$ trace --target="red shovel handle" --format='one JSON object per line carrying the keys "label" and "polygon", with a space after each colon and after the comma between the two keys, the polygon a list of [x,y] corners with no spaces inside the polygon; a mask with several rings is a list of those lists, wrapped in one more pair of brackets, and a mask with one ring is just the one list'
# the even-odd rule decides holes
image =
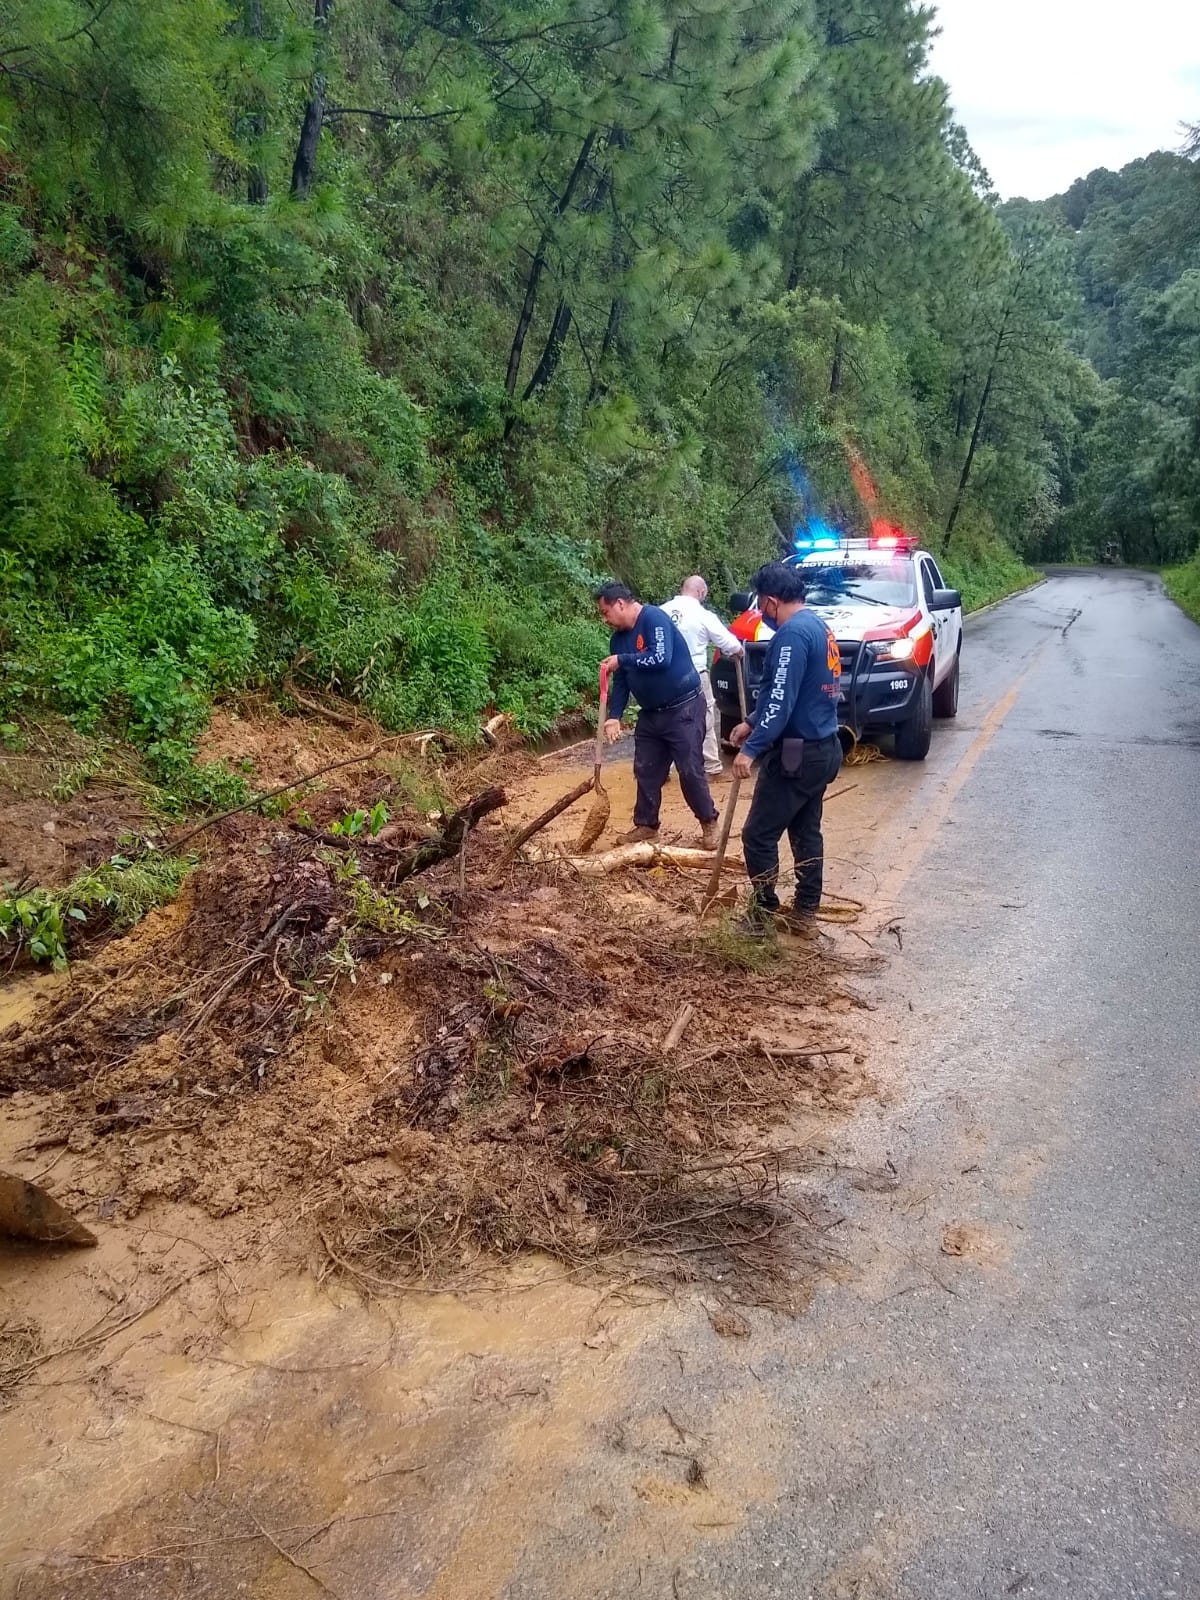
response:
{"label": "red shovel handle", "polygon": [[605,661],[600,668],[600,683],[599,704],[595,740],[595,772],[598,779],[603,756],[604,740],[604,728],[607,717],[610,671],[609,665]]}

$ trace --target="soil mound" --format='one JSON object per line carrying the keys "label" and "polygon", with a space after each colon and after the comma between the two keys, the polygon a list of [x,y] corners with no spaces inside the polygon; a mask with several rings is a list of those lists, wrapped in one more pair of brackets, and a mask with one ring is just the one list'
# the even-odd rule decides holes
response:
{"label": "soil mound", "polygon": [[[849,1003],[825,950],[799,944],[781,954],[746,948],[724,923],[699,930],[693,910],[700,874],[663,870],[584,880],[563,863],[505,862],[500,790],[483,790],[438,814],[404,802],[388,774],[353,770],[275,819],[242,812],[204,835],[205,855],[177,901],[72,969],[71,979],[0,1045],[0,1091],[37,1115],[34,1149],[57,1152],[54,1192],[87,1225],[127,1223],[159,1198],[285,1230],[291,1251],[376,1293],[419,1280],[450,1284],[476,1278],[497,1260],[534,1248],[582,1267],[637,1248],[639,1273],[741,1280],[754,1299],[786,1301],[790,1265],[812,1247],[780,1176],[804,1157],[771,1134],[801,1105],[844,1108],[870,1087],[859,1057],[829,1027]],[[669,1036],[685,1004],[693,1009],[679,1042]],[[514,773],[528,758],[488,758]]]}

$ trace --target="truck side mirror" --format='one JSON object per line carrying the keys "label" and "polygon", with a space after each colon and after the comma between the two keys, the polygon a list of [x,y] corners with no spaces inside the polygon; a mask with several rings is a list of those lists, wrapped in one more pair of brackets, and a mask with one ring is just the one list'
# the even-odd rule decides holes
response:
{"label": "truck side mirror", "polygon": [[729,597],[729,606],[732,613],[736,616],[750,609],[752,598],[748,592],[734,592]]}

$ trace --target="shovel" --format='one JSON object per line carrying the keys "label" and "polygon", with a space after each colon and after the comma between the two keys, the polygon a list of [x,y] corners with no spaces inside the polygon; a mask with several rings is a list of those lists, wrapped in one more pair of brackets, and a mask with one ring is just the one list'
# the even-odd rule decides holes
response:
{"label": "shovel", "polygon": [[[735,773],[732,778],[710,879],[700,904],[699,915],[702,919],[720,893],[721,875],[738,800],[742,778]],[[744,675],[743,656],[737,656],[734,660],[741,718],[744,723],[747,716],[747,697]]]}
{"label": "shovel", "polygon": [[12,1174],[0,1172],[0,1237],[25,1240],[54,1245],[96,1246],[96,1236],[37,1184]]}
{"label": "shovel", "polygon": [[591,808],[574,847],[575,853],[586,854],[600,837],[608,823],[611,810],[611,801],[603,786],[601,775],[604,745],[604,728],[607,718],[609,679],[609,672],[606,665],[602,665],[600,671],[599,709],[595,741],[594,766],[592,785],[594,796]]}

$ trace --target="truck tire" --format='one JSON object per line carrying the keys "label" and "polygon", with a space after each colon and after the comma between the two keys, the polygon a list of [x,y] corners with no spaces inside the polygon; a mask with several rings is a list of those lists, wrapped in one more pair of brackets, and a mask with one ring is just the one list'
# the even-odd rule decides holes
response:
{"label": "truck tire", "polygon": [[895,754],[898,759],[912,761],[925,760],[930,747],[932,732],[932,692],[930,675],[923,674],[913,713],[906,721],[896,724],[894,730]]}
{"label": "truck tire", "polygon": [[958,706],[960,670],[960,655],[956,652],[954,663],[950,672],[940,685],[932,693],[932,713],[935,718],[948,720],[956,717]]}

